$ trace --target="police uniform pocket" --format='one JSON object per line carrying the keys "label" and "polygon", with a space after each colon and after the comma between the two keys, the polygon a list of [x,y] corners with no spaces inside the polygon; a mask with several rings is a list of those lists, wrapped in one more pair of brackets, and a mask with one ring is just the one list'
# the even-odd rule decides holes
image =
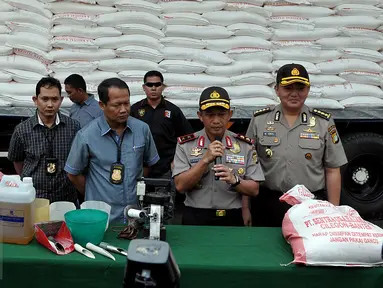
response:
{"label": "police uniform pocket", "polygon": [[300,148],[305,149],[316,150],[320,149],[321,145],[321,141],[316,139],[300,139],[298,144]]}
{"label": "police uniform pocket", "polygon": [[321,149],[322,145],[320,139],[299,139],[298,145],[300,149],[301,152],[298,158],[300,162],[306,164],[311,163],[315,165],[321,165],[323,157],[323,149]]}
{"label": "police uniform pocket", "polygon": [[278,153],[276,153],[280,145],[280,138],[276,137],[261,137],[259,141],[259,145],[257,145],[257,153],[260,159],[264,160],[271,161],[275,160],[275,158],[278,158]]}

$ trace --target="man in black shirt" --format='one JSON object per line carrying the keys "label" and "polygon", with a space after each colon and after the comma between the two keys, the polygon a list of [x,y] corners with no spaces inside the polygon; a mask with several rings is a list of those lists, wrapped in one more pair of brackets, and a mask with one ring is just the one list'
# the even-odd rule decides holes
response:
{"label": "man in black shirt", "polygon": [[146,94],[147,98],[140,101],[131,106],[131,116],[143,121],[148,124],[152,133],[160,159],[155,165],[150,168],[149,177],[154,178],[171,178],[171,166],[174,156],[178,137],[195,132],[194,131],[178,106],[164,99],[162,93],[165,87],[163,75],[157,71],[150,71],[145,74],[143,88]]}

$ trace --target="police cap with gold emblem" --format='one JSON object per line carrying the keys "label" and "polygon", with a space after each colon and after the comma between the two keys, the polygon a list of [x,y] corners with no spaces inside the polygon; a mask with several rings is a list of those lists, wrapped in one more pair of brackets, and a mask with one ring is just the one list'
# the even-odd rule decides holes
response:
{"label": "police cap with gold emblem", "polygon": [[209,108],[214,107],[221,107],[228,110],[230,109],[230,99],[228,93],[224,88],[220,87],[209,87],[205,89],[204,89],[200,96],[199,105],[201,111],[203,111]]}
{"label": "police cap with gold emblem", "polygon": [[286,86],[295,83],[302,83],[306,85],[306,86],[310,86],[309,76],[307,71],[303,65],[293,63],[291,64],[287,64],[283,66],[278,70],[276,82],[280,85],[282,86]]}

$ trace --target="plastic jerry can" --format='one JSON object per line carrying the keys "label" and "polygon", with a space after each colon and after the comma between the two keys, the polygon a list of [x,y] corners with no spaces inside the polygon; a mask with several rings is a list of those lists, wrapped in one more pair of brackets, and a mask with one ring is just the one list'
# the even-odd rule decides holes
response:
{"label": "plastic jerry can", "polygon": [[27,244],[34,238],[34,224],[35,202],[36,192],[33,186],[33,182],[31,177],[24,177],[22,182],[18,175],[4,175],[0,183],[0,242],[19,244]]}

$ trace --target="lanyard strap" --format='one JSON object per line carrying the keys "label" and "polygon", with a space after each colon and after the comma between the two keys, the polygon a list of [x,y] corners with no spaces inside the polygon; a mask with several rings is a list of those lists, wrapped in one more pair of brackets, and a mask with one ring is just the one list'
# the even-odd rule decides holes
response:
{"label": "lanyard strap", "polygon": [[47,142],[48,142],[48,155],[49,157],[53,157],[53,142],[55,138],[56,134],[56,130],[52,130],[57,126],[55,126],[51,128],[45,128],[44,134]]}
{"label": "lanyard strap", "polygon": [[121,153],[122,145],[124,137],[124,136],[126,129],[125,129],[122,134],[120,138],[119,136],[119,142],[117,142],[115,138],[111,133],[109,134],[115,143],[117,147],[117,163],[121,163]]}

